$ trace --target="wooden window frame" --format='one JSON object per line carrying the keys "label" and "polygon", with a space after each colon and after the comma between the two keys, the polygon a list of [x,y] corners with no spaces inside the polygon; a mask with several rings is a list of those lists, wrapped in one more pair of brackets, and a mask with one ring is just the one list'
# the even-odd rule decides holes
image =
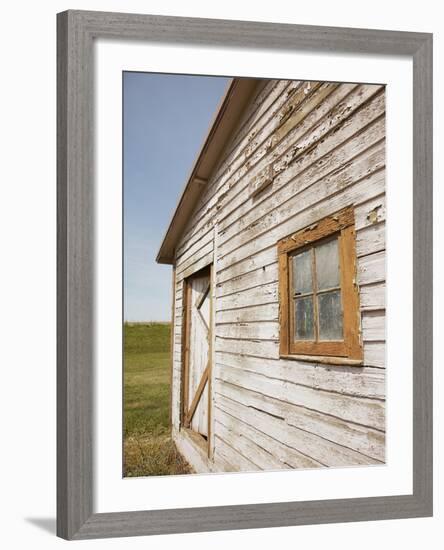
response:
{"label": "wooden window frame", "polygon": [[[280,334],[280,356],[285,358],[296,359],[334,364],[362,365],[363,359],[363,352],[361,334],[361,322],[359,292],[356,275],[356,240],[354,216],[354,208],[349,206],[285,238],[278,243],[279,273],[279,312]],[[291,259],[294,254],[323,241],[327,241],[336,235],[338,239],[340,272],[340,286],[342,303],[344,339],[339,341],[294,340],[294,321],[293,300],[290,296],[292,276],[292,264]]]}

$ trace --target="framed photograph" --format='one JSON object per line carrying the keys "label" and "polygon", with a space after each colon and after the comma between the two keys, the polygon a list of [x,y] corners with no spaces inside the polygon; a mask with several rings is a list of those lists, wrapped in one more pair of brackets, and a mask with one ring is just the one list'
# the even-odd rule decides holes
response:
{"label": "framed photograph", "polygon": [[58,14],[58,452],[57,534],[67,540],[432,516],[432,34],[79,11]]}

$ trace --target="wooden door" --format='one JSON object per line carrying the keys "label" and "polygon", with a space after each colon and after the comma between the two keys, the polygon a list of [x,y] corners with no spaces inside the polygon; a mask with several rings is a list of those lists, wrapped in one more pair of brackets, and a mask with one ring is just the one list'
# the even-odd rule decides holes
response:
{"label": "wooden door", "polygon": [[186,303],[185,336],[185,349],[183,401],[183,425],[209,440],[210,409],[210,381],[211,359],[211,270],[208,266],[186,280]]}

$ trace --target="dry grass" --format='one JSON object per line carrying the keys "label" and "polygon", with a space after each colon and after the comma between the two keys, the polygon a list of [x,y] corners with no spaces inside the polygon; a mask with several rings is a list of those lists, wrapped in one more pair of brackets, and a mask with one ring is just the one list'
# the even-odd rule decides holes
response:
{"label": "dry grass", "polygon": [[124,469],[127,477],[131,477],[159,475],[174,475],[187,474],[191,473],[190,468],[188,464],[177,450],[169,434],[157,435],[144,435],[129,436],[125,439],[124,446],[124,457],[125,455]]}

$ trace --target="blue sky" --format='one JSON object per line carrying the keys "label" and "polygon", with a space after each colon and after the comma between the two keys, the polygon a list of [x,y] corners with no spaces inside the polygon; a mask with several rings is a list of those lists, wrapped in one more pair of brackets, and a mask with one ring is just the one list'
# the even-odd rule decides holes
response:
{"label": "blue sky", "polygon": [[157,265],[155,258],[165,232],[209,125],[227,84],[227,78],[123,72],[124,101],[124,129],[124,319],[128,321],[170,320],[171,310],[171,266]]}

